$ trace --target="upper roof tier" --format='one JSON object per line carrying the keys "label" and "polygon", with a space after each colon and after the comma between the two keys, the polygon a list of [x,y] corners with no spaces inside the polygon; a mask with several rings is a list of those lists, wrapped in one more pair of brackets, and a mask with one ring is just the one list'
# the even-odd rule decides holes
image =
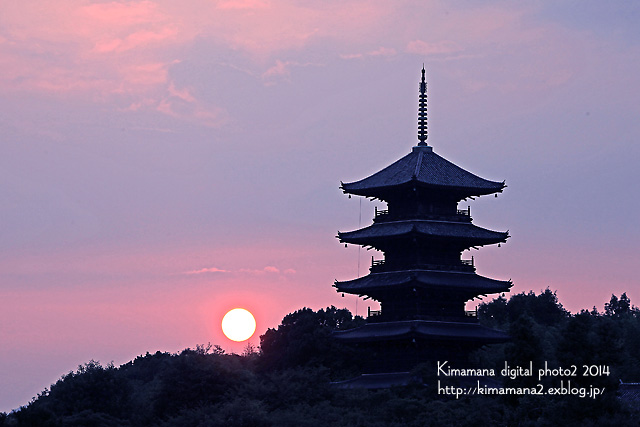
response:
{"label": "upper roof tier", "polygon": [[486,180],[475,175],[459,167],[433,152],[432,147],[424,144],[413,147],[412,152],[380,171],[362,180],[350,183],[341,183],[342,190],[347,193],[368,197],[376,197],[384,200],[389,192],[405,187],[418,186],[443,192],[447,192],[460,198],[490,194],[500,192],[506,187],[505,183]]}

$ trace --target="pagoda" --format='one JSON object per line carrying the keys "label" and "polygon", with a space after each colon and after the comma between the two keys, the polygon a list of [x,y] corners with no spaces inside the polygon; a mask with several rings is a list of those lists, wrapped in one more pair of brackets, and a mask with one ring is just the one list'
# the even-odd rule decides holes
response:
{"label": "pagoda", "polygon": [[380,310],[369,311],[366,325],[357,328],[333,333],[336,339],[365,348],[369,357],[364,363],[365,372],[371,374],[408,372],[419,363],[444,361],[465,366],[468,353],[486,344],[508,341],[506,333],[479,325],[475,311],[465,311],[465,302],[480,296],[510,291],[511,281],[494,280],[477,274],[473,259],[461,259],[463,250],[507,242],[508,232],[493,231],[473,225],[469,209],[458,209],[458,203],[479,196],[501,193],[506,186],[504,182],[495,182],[481,178],[457,166],[435,153],[427,143],[427,88],[424,66],[419,87],[418,142],[409,154],[378,172],[359,181],[340,184],[344,193],[387,202],[386,210],[376,210],[372,225],[353,231],[337,233],[340,242],[378,250],[384,253],[384,259],[372,261],[369,275],[352,280],[335,282],[336,291],[376,300],[380,303]]}

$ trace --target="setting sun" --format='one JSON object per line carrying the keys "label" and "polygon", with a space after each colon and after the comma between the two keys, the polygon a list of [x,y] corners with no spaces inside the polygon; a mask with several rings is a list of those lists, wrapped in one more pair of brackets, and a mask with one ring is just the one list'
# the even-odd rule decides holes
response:
{"label": "setting sun", "polygon": [[222,320],[222,329],[225,336],[231,340],[239,342],[247,340],[252,336],[256,329],[256,322],[254,317],[248,310],[241,308],[235,308],[226,313]]}

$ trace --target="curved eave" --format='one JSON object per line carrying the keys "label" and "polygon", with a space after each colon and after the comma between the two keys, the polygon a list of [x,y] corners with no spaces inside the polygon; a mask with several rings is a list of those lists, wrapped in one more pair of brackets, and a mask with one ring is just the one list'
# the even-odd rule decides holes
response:
{"label": "curved eave", "polygon": [[390,191],[406,186],[417,186],[437,190],[457,193],[462,197],[477,196],[501,192],[505,187],[505,183],[487,180],[463,169],[433,152],[431,147],[414,147],[412,152],[380,171],[364,179],[348,183],[341,183],[341,188],[345,193],[369,197],[381,198]]}
{"label": "curved eave", "polygon": [[356,328],[344,331],[334,331],[333,335],[337,339],[350,342],[369,342],[410,339],[420,339],[432,341],[461,341],[474,342],[480,344],[499,343],[508,341],[509,337],[506,333],[486,327],[476,323],[448,322],[413,320],[392,322],[372,323]]}
{"label": "curved eave", "polygon": [[508,292],[513,285],[511,280],[505,281],[488,278],[474,273],[442,271],[418,270],[406,270],[408,271],[374,273],[349,281],[335,281],[333,286],[340,292],[361,295],[367,295],[371,292],[384,292],[401,287],[416,286],[428,288],[443,288],[455,290],[468,290],[482,294],[488,294]]}
{"label": "curved eave", "polygon": [[491,188],[466,187],[435,185],[426,184],[414,179],[398,184],[386,186],[359,188],[354,185],[359,182],[349,183],[341,183],[340,188],[345,194],[349,194],[383,200],[387,200],[390,194],[395,194],[406,189],[411,189],[415,187],[422,188],[436,192],[454,194],[456,199],[462,200],[471,197],[477,197],[497,193],[502,193],[507,186],[504,182],[495,182],[495,186]]}
{"label": "curved eave", "polygon": [[418,236],[459,242],[466,246],[480,246],[491,244],[504,243],[509,237],[509,232],[499,232],[486,229],[467,223],[440,221],[414,220],[400,221],[376,223],[361,229],[348,232],[338,232],[337,238],[343,243],[347,243],[363,245],[369,245],[375,247],[381,242],[386,242],[392,239],[406,239]]}

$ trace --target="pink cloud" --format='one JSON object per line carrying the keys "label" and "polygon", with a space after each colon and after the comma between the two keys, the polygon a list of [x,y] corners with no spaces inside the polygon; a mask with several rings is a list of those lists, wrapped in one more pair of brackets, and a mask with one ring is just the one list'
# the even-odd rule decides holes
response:
{"label": "pink cloud", "polygon": [[393,56],[396,54],[396,50],[392,48],[381,47],[377,49],[368,53],[368,55],[373,56]]}
{"label": "pink cloud", "polygon": [[[535,46],[548,59],[544,69],[531,66],[531,60],[521,61],[521,69],[510,72],[530,81],[527,69],[540,74],[536,80],[551,85],[561,84],[571,78],[574,71],[566,64],[560,45],[543,42],[558,29],[523,25],[523,17],[529,10],[517,7],[479,6],[455,9],[436,1],[425,3],[422,20],[402,7],[382,1],[318,2],[243,0],[209,1],[195,0],[186,6],[165,0],[81,4],[73,0],[46,1],[35,0],[29,4],[12,1],[0,17],[0,92],[32,91],[71,95],[114,104],[119,111],[155,111],[181,120],[216,127],[230,122],[225,109],[201,101],[201,95],[191,88],[177,88],[172,84],[171,67],[178,62],[188,60],[186,54],[196,39],[210,44],[212,56],[232,48],[251,60],[242,66],[253,76],[259,76],[266,85],[289,78],[295,67],[309,65],[305,47],[310,44],[328,46],[339,44],[343,59],[388,58],[407,53],[423,56],[443,56],[462,53],[478,56],[517,54],[515,46]],[[485,84],[481,76],[472,76],[476,88]],[[440,20],[433,18],[447,11],[451,19]],[[275,59],[281,52],[286,52],[287,60]],[[372,44],[384,40],[384,46]]]}
{"label": "pink cloud", "polygon": [[289,61],[283,62],[279,60],[276,60],[276,64],[263,73],[262,76],[263,78],[267,77],[276,76],[290,76],[290,66],[293,64]]}
{"label": "pink cloud", "polygon": [[310,63],[302,63],[295,61],[286,61],[276,60],[276,64],[266,70],[261,76],[266,85],[274,84],[274,80],[281,79],[287,80],[291,76],[292,68],[297,67],[304,67],[309,66],[314,64]]}
{"label": "pink cloud", "polygon": [[364,53],[340,54],[341,59],[361,59],[369,56],[372,57],[389,57],[393,56],[397,54],[396,50],[392,48],[383,47],[379,47],[378,49]]}
{"label": "pink cloud", "polygon": [[291,275],[296,273],[296,270],[289,268],[282,270],[277,267],[269,265],[261,269],[257,269],[245,268],[239,269],[238,272],[241,273],[253,275],[258,275],[258,276],[267,274],[270,275]]}
{"label": "pink cloud", "polygon": [[364,57],[365,55],[361,53],[357,53],[353,54],[340,54],[340,57],[343,59],[360,59]]}
{"label": "pink cloud", "polygon": [[[361,1],[344,4],[303,5],[294,1],[231,0],[214,2],[197,0],[186,8],[164,0],[81,4],[72,0],[59,0],[56,4],[42,0],[35,0],[31,4],[13,3],[0,16],[0,64],[9,65],[0,79],[0,90],[67,91],[78,93],[88,92],[91,97],[98,91],[101,99],[110,94],[166,91],[167,69],[178,58],[170,56],[174,47],[187,45],[199,37],[224,43],[225,47],[241,50],[261,60],[278,51],[303,48],[314,37],[346,39],[349,34],[365,34],[386,15],[387,6]],[[295,61],[279,62],[264,72],[264,78],[288,75]],[[211,109],[198,109],[198,117],[212,117]],[[373,54],[388,55],[390,50],[381,50]]]}
{"label": "pink cloud", "polygon": [[171,96],[174,96],[188,102],[195,102],[196,100],[189,90],[185,88],[181,89],[180,90],[176,88],[174,83],[172,81],[169,86],[168,91]]}
{"label": "pink cloud", "polygon": [[168,79],[168,69],[171,64],[160,62],[153,62],[151,63],[142,63],[125,66],[119,70],[122,77],[123,83],[137,87],[144,86],[165,84]]}
{"label": "pink cloud", "polygon": [[[31,4],[13,4],[0,19],[0,26],[5,43],[0,44],[0,63],[10,62],[12,78],[21,82],[17,90],[94,91],[107,92],[120,87],[131,74],[131,69],[144,71],[145,79],[129,79],[129,83],[134,81],[148,87],[150,83],[166,82],[166,77],[149,79],[149,64],[170,64],[173,59],[165,59],[162,50],[166,44],[175,42],[179,32],[171,16],[161,11],[156,3],[149,1],[119,3],[115,2],[80,5],[76,1],[61,0],[54,5],[42,1]],[[138,48],[148,49],[151,44],[156,45],[153,51],[148,50],[142,55],[121,57],[116,60],[112,57],[104,58],[105,53],[117,54]],[[15,90],[15,84],[5,78],[0,81],[0,90]],[[63,82],[53,80],[62,75],[66,76]],[[52,78],[51,69],[60,69]],[[70,82],[81,81],[80,85]]]}
{"label": "pink cloud", "polygon": [[385,19],[390,6],[383,2],[375,2],[359,0],[348,2],[333,2],[303,3],[289,0],[267,1],[226,1],[213,4],[213,10],[207,10],[205,3],[200,11],[200,15],[211,17],[208,21],[197,19],[202,33],[226,44],[232,48],[250,53],[257,61],[266,61],[270,55],[282,51],[302,48],[312,41],[330,39],[339,40],[344,43],[355,38],[360,39],[363,34],[367,34]]}
{"label": "pink cloud", "polygon": [[139,2],[128,2],[124,3],[116,2],[90,4],[79,8],[78,14],[88,21],[94,24],[102,24],[108,26],[126,26],[137,25],[142,23],[153,22],[165,19],[165,15],[159,11],[157,3],[150,1],[143,1]]}
{"label": "pink cloud", "polygon": [[262,0],[225,0],[223,1],[218,1],[216,5],[217,9],[256,9],[265,8],[269,6],[269,2]]}
{"label": "pink cloud", "polygon": [[220,269],[216,267],[210,267],[208,268],[204,268],[197,270],[188,271],[183,274],[185,274],[190,275],[208,273],[226,273],[230,272],[228,270]]}
{"label": "pink cloud", "polygon": [[224,109],[214,106],[206,105],[198,100],[186,89],[177,90],[172,82],[168,89],[168,94],[152,105],[159,112],[177,119],[195,122],[210,127],[219,127],[228,122],[228,114]]}
{"label": "pink cloud", "polygon": [[422,40],[413,40],[407,44],[406,51],[409,53],[425,56],[437,54],[447,54],[459,52],[463,50],[456,42],[448,40],[441,41],[433,43],[426,42]]}
{"label": "pink cloud", "polygon": [[97,41],[92,51],[99,53],[118,52],[122,52],[140,47],[144,47],[149,44],[155,42],[160,42],[176,36],[178,32],[175,27],[165,27],[157,31],[141,30],[128,35],[123,39],[119,38]]}
{"label": "pink cloud", "polygon": [[157,101],[151,98],[145,98],[138,101],[132,103],[127,107],[120,110],[125,111],[138,111],[149,108],[150,107],[156,105]]}

